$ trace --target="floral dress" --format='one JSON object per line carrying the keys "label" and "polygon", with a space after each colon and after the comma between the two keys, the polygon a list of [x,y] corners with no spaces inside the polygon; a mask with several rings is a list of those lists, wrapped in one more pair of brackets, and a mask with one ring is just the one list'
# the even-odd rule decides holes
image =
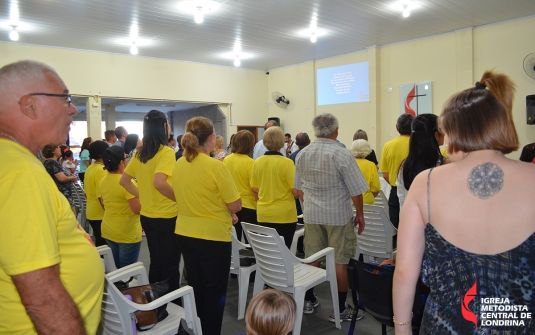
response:
{"label": "floral dress", "polygon": [[[430,294],[425,305],[420,334],[535,334],[535,322],[521,313],[535,313],[535,232],[516,248],[494,255],[485,255],[470,253],[455,246],[443,238],[430,222],[430,207],[428,210],[429,214],[425,232],[425,251],[421,271],[422,282],[430,288]],[[429,176],[428,178],[428,207],[429,207]]]}
{"label": "floral dress", "polygon": [[73,195],[73,187],[72,182],[67,182],[63,183],[58,180],[55,175],[56,173],[63,172],[67,176],[71,175],[58,161],[54,160],[44,160],[43,163],[47,172],[49,173],[56,184],[59,190],[68,200],[71,207],[74,206]]}

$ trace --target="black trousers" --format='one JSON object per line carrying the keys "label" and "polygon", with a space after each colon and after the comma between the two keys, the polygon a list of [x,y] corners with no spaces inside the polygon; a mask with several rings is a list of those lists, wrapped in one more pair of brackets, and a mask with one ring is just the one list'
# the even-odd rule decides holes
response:
{"label": "black trousers", "polygon": [[400,207],[399,200],[397,193],[397,187],[392,186],[391,189],[389,199],[388,201],[389,209],[390,220],[395,227],[398,228],[399,220]]}
{"label": "black trousers", "polygon": [[102,220],[87,220],[92,228],[93,230],[93,235],[95,239],[95,243],[96,247],[104,245],[108,246],[104,238],[102,238],[101,229]]}
{"label": "black trousers", "polygon": [[84,181],[85,172],[83,173],[78,173],[78,176],[81,182],[83,183]]}
{"label": "black trousers", "polygon": [[180,277],[179,270],[179,265],[181,252],[176,234],[175,233],[176,217],[172,218],[151,218],[141,215],[140,219],[142,227],[145,232],[150,256],[149,281],[153,283],[169,279],[169,283],[170,291],[178,289]]}
{"label": "black trousers", "polygon": [[183,253],[185,265],[188,277],[188,285],[192,286],[194,290],[197,313],[201,321],[201,326],[204,334],[209,335],[221,335],[221,330],[229,275],[232,244],[231,242],[212,241],[177,235]]}
{"label": "black trousers", "polygon": [[297,225],[296,223],[270,223],[260,222],[258,223],[261,227],[262,226],[275,229],[279,235],[283,237],[286,245],[289,249],[291,246]]}
{"label": "black trousers", "polygon": [[[242,227],[241,222],[244,222],[252,224],[258,224],[257,221],[256,210],[251,209],[247,208],[242,208],[242,210],[236,213],[239,222],[234,225],[236,233],[236,235],[240,241],[240,239],[242,235],[243,228]],[[246,237],[244,241],[247,241]]]}

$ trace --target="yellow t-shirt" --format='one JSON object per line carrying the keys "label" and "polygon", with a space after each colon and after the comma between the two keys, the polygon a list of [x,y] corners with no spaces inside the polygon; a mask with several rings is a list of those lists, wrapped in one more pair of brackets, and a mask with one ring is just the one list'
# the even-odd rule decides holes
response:
{"label": "yellow t-shirt", "polygon": [[401,136],[389,141],[384,145],[381,159],[379,167],[381,171],[389,173],[389,182],[391,186],[396,186],[396,181],[400,165],[403,160],[407,158],[409,152],[409,148],[410,136]]}
{"label": "yellow t-shirt", "polygon": [[449,158],[449,156],[448,151],[446,146],[444,146],[441,151],[442,156],[445,158]]}
{"label": "yellow t-shirt", "polygon": [[102,220],[104,215],[104,210],[101,205],[96,194],[96,190],[97,186],[100,182],[108,173],[104,168],[104,165],[100,163],[94,162],[87,169],[85,173],[84,182],[84,192],[86,196],[87,201],[86,208],[86,215],[87,219],[92,220]]}
{"label": "yellow t-shirt", "polygon": [[19,294],[13,283],[11,276],[27,273],[59,264],[61,281],[78,308],[83,319],[88,334],[95,334],[100,321],[102,296],[104,281],[104,271],[100,257],[89,236],[79,225],[66,198],[60,192],[40,161],[24,147],[9,140],[0,139],[0,149],[3,161],[0,167],[0,333],[19,334],[37,334],[33,324],[22,304]]}
{"label": "yellow t-shirt", "polygon": [[138,153],[131,159],[124,172],[131,176],[136,178],[139,190],[139,198],[141,205],[141,215],[151,218],[172,218],[177,216],[177,204],[163,195],[154,187],[154,174],[159,173],[167,174],[167,182],[171,185],[171,179],[175,162],[175,155],[174,150],[167,146],[161,145],[159,150],[154,157],[144,164],[139,160]]}
{"label": "yellow t-shirt", "polygon": [[135,197],[119,184],[121,178],[121,174],[115,174],[111,173],[104,177],[101,181],[97,188],[97,197],[101,197],[104,201],[105,211],[102,223],[102,237],[117,243],[136,243],[141,242],[142,231],[140,221],[140,216],[132,211],[127,201]]}
{"label": "yellow t-shirt", "polygon": [[363,175],[365,179],[370,187],[363,195],[363,200],[364,204],[375,205],[374,198],[372,192],[379,192],[380,188],[380,183],[376,165],[372,162],[365,159],[356,159],[357,164]]}
{"label": "yellow t-shirt", "polygon": [[223,162],[228,168],[232,176],[242,200],[242,207],[245,208],[256,210],[256,200],[251,190],[250,181],[253,168],[254,160],[248,156],[244,154],[233,153],[228,156],[226,156]]}
{"label": "yellow t-shirt", "polygon": [[292,189],[294,184],[295,166],[292,160],[277,153],[273,154],[267,153],[260,157],[254,161],[253,172],[251,179],[251,186],[259,189],[257,208],[257,218],[258,222],[273,223],[292,223],[297,222],[297,215],[295,199],[292,193]]}
{"label": "yellow t-shirt", "polygon": [[178,207],[178,215],[176,223],[175,233],[181,235],[200,239],[216,241],[231,242],[232,215],[225,204],[238,200],[240,196],[228,168],[220,161],[201,153],[191,162],[188,162],[185,157],[181,157],[175,164],[172,183]]}

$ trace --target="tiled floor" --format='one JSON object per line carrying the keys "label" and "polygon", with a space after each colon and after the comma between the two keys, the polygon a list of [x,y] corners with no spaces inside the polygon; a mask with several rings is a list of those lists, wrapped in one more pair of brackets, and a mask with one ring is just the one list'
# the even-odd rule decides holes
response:
{"label": "tiled floor", "polygon": [[[330,297],[330,291],[328,283],[327,282],[316,287],[315,292],[320,300],[320,306],[315,310],[314,314],[303,316],[302,330],[300,334],[307,335],[336,335],[347,334],[349,329],[349,322],[342,323],[342,329],[336,329],[333,323],[328,322],[328,317],[332,309],[332,305]],[[245,332],[245,324],[244,320],[237,320],[238,298],[238,284],[237,279],[230,278],[228,288],[222,330],[222,335],[234,335]],[[365,317],[361,320],[357,322],[354,335],[372,335],[381,334],[381,325],[365,312]],[[144,237],[141,249],[139,260],[144,263],[148,272],[149,264],[149,254],[145,238]],[[252,296],[253,283],[251,283],[249,289],[248,302]],[[392,328],[387,328],[389,334],[393,334]],[[353,305],[351,298],[348,298],[349,303]]]}

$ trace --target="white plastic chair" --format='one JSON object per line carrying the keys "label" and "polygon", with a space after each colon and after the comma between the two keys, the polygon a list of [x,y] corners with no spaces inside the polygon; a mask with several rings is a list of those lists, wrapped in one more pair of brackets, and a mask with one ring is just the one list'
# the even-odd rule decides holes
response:
{"label": "white plastic chair", "polygon": [[[309,289],[327,281],[330,286],[336,322],[336,328],[341,328],[335,267],[334,249],[329,247],[324,249],[305,259],[299,259],[290,253],[284,242],[274,229],[246,223],[241,223],[255,255],[258,269],[254,286],[254,294],[260,292],[266,284],[275,289],[292,294],[297,305],[296,319],[292,335],[299,335],[301,330],[302,314],[304,303],[305,292]],[[305,264],[316,261],[324,255],[326,259],[326,270]]]}
{"label": "white plastic chair", "polygon": [[252,272],[256,271],[258,265],[254,264],[250,266],[240,266],[240,251],[250,247],[250,245],[241,242],[236,238],[234,227],[232,227],[232,252],[230,268],[230,273],[238,276],[239,293],[238,310],[238,321],[244,318],[248,290],[250,277]]}
{"label": "white plastic chair", "polygon": [[378,195],[375,197],[374,201],[376,206],[379,206],[383,208],[388,218],[389,218],[389,209],[388,200],[382,190],[380,190]]}
{"label": "white plastic chair", "polygon": [[[107,246],[97,246],[97,250],[102,257],[103,262],[106,274],[107,273],[117,270],[114,260],[113,254],[111,249]],[[181,286],[183,278],[184,272],[184,260],[182,254],[181,256],[179,267],[179,286]],[[131,287],[138,286],[135,280],[130,284]]]}
{"label": "white plastic chair", "polygon": [[103,245],[96,248],[103,261],[105,272],[106,274],[111,272],[117,270],[114,260],[113,254],[111,249],[107,246]]}
{"label": "white plastic chair", "polygon": [[[186,320],[188,327],[193,330],[196,335],[202,335],[200,320],[197,316],[193,288],[189,286],[185,286],[169,293],[147,304],[139,304],[129,301],[112,283],[125,277],[135,276],[140,285],[148,284],[148,277],[145,269],[142,263],[139,262],[117,270],[110,273],[106,274],[106,281],[102,307],[102,326],[105,333],[109,335],[131,335],[133,334],[130,314],[138,310],[146,311],[155,309],[167,303],[167,311],[169,314],[166,319],[158,323],[150,330],[143,331],[143,335],[173,335],[177,333],[182,317]],[[184,308],[168,302],[183,297]]]}
{"label": "white plastic chair", "polygon": [[82,187],[77,183],[73,183],[73,198],[77,207],[79,208],[79,212],[77,216],[77,219],[83,229],[91,236],[93,236],[93,232],[91,227],[88,222],[86,216],[86,203],[87,201]]}
{"label": "white plastic chair", "polygon": [[297,227],[295,232],[294,235],[290,249],[290,252],[293,254],[291,255],[296,255],[298,242],[298,239],[303,236],[305,231],[304,224],[297,223]]}
{"label": "white plastic chair", "polygon": [[364,205],[365,230],[359,236],[357,233],[357,248],[356,259],[362,253],[364,256],[384,259],[393,258],[395,250],[393,247],[394,236],[397,235],[397,230],[392,224],[388,218],[383,208],[379,206],[369,205]]}

